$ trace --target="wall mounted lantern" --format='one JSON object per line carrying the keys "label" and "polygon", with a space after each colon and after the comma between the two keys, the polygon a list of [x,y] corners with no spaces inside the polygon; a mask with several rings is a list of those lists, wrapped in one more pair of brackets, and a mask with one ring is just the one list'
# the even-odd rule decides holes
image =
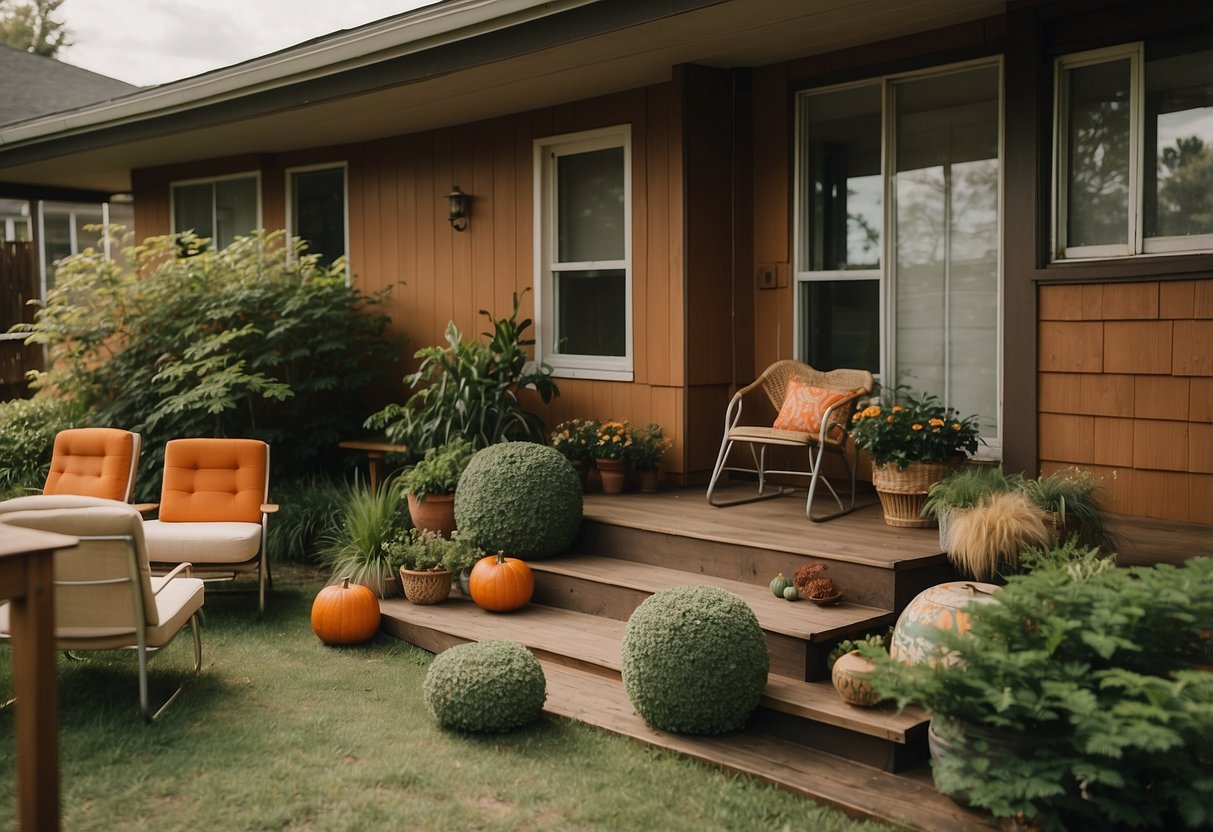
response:
{"label": "wall mounted lantern", "polygon": [[466,229],[468,224],[468,209],[470,202],[470,197],[466,194],[456,185],[445,197],[448,202],[449,222],[456,231],[462,231]]}

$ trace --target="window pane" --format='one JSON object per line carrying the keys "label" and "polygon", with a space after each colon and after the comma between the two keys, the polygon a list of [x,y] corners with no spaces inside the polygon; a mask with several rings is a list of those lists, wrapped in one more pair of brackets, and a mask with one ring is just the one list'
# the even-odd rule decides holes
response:
{"label": "window pane", "polygon": [[896,153],[894,178],[896,262],[894,281],[896,384],[937,395],[964,414],[980,414],[984,436],[997,433],[998,176],[998,72],[994,67],[903,83],[896,86]]}
{"label": "window pane", "polygon": [[213,237],[213,183],[200,183],[189,185],[177,186],[173,187],[174,211],[174,233],[180,233],[192,230],[200,237]]}
{"label": "window pane", "polygon": [[291,233],[308,241],[310,253],[319,253],[321,264],[328,265],[345,253],[345,171],[341,168],[323,170],[296,172],[292,176],[293,210],[294,227]]}
{"label": "window pane", "polygon": [[1129,137],[1131,64],[1129,58],[1067,70],[1064,77],[1069,111],[1067,115],[1067,247],[1127,244],[1129,216],[1128,196],[1130,161]]}
{"label": "window pane", "polygon": [[563,354],[607,356],[626,356],[626,286],[624,269],[614,270],[567,271],[554,273],[557,314],[555,340],[556,352]]}
{"label": "window pane", "polygon": [[800,353],[810,365],[824,371],[840,368],[865,369],[878,374],[880,369],[880,281],[875,280],[818,280],[801,282],[801,307],[803,340]]}
{"label": "window pane", "polygon": [[46,268],[46,280],[48,289],[54,286],[54,278],[58,262],[72,254],[71,237],[71,213],[44,207],[42,227],[44,236],[43,243]]}
{"label": "window pane", "polygon": [[800,270],[877,269],[880,265],[882,218],[881,142],[881,111],[880,86],[873,86],[814,95],[805,99],[803,110],[803,131],[806,143],[802,192],[803,235],[806,241]]}
{"label": "window pane", "polygon": [[613,147],[601,150],[559,156],[556,165],[557,191],[556,197],[557,245],[557,261],[563,263],[625,260],[624,147]]}
{"label": "window pane", "polygon": [[1183,43],[1148,43],[1145,67],[1145,135],[1146,183],[1144,201],[1145,237],[1174,237],[1213,233],[1213,48],[1209,47],[1209,34],[1205,32],[1202,41],[1193,46]]}
{"label": "window pane", "polygon": [[214,185],[215,203],[215,246],[222,248],[230,244],[236,236],[247,235],[257,229],[257,183],[254,177],[216,181]]}
{"label": "window pane", "polygon": [[99,250],[102,236],[101,224],[104,218],[101,208],[98,204],[97,206],[80,206],[73,211],[76,228],[76,250],[72,253],[78,253],[89,247]]}

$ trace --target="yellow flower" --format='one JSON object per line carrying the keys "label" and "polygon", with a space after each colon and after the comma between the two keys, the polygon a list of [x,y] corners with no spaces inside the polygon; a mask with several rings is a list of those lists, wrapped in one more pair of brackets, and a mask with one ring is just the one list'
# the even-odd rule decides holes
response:
{"label": "yellow flower", "polygon": [[920,431],[923,430],[924,426],[920,423],[916,423],[912,425],[912,430],[916,431]]}
{"label": "yellow flower", "polygon": [[928,423],[933,427],[940,427],[944,425],[943,419],[936,418],[932,418]]}
{"label": "yellow flower", "polygon": [[896,413],[901,411],[904,410],[904,406],[896,405],[892,407],[892,411]]}
{"label": "yellow flower", "polygon": [[891,415],[887,417],[886,421],[890,424],[894,423],[895,419],[896,418],[892,415]]}
{"label": "yellow flower", "polygon": [[877,416],[881,414],[881,408],[875,405],[871,405],[863,410],[859,415],[859,417],[865,418]]}
{"label": "yellow flower", "polygon": [[962,427],[960,423],[953,423],[951,428],[955,431],[959,431]]}

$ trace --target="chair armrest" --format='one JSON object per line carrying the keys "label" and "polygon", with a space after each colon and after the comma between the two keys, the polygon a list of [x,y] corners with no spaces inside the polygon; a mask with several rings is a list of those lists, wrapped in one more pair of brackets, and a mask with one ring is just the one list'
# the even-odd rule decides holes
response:
{"label": "chair armrest", "polygon": [[152,593],[155,595],[167,586],[172,579],[180,574],[184,573],[186,577],[192,577],[192,564],[188,562],[183,562],[174,567],[170,572],[163,576],[157,576],[163,578],[164,580],[160,587]]}
{"label": "chair armrest", "polygon": [[[850,421],[845,415],[850,413],[859,399],[868,394],[867,390],[859,389],[849,396],[836,402],[828,407],[822,417],[822,424],[818,433],[818,441],[843,441],[850,428]],[[838,421],[832,421],[832,415],[841,408],[844,412],[844,419]],[[830,436],[833,427],[841,430],[841,436],[836,440],[831,440]]]}
{"label": "chair armrest", "polygon": [[278,504],[266,503],[261,505],[260,509],[261,513],[266,514],[272,514],[278,512],[279,508]]}
{"label": "chair armrest", "polygon": [[142,515],[145,515],[159,508],[159,503],[136,503],[131,506]]}

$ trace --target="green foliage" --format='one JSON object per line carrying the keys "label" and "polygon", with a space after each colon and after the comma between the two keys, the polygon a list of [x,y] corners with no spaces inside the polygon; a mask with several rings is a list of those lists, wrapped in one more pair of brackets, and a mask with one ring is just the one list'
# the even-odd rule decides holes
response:
{"label": "green foliage", "polygon": [[840,657],[854,651],[865,649],[876,649],[887,652],[891,635],[891,627],[888,632],[883,634],[879,633],[871,633],[856,639],[843,639],[832,649],[827,658],[827,666],[831,668]]}
{"label": "green foliage", "polygon": [[56,434],[61,430],[79,426],[81,422],[79,410],[68,402],[49,395],[43,395],[30,399],[17,399],[0,403],[0,497],[15,496],[32,489],[41,489],[46,479]]}
{"label": "green foliage", "polygon": [[631,442],[625,448],[624,456],[633,469],[640,471],[655,471],[664,455],[672,444],[672,439],[665,437],[661,426],[653,422],[643,427],[631,429]]}
{"label": "green foliage", "polygon": [[519,643],[508,641],[484,641],[455,646],[436,656],[424,680],[423,693],[427,708],[443,727],[476,732],[504,732],[532,722],[539,716],[546,698],[546,679],[538,660]]}
{"label": "green foliage", "polygon": [[52,367],[36,384],[56,391],[87,411],[90,423],[128,428],[144,435],[139,493],[152,499],[157,495],[165,441],[176,437],[225,436],[261,438],[272,445],[276,475],[309,472],[358,426],[362,395],[374,380],[374,368],[386,353],[386,316],[375,310],[383,296],[368,298],[347,285],[343,262],[324,267],[296,240],[287,254],[283,232],[240,237],[224,250],[205,249],[192,257],[176,257],[179,243],[196,250],[203,242],[190,234],[155,238],[124,250],[123,265],[91,249],[64,261],[56,272],[56,284],[30,328],[32,341],[49,347]]}
{"label": "green foliage", "polygon": [[432,494],[443,495],[455,492],[459,479],[475,452],[474,446],[463,437],[456,437],[444,445],[427,450],[423,459],[402,474],[399,481],[405,492],[421,500]]}
{"label": "green foliage", "polygon": [[597,430],[596,439],[590,447],[591,456],[596,459],[623,459],[628,452],[632,441],[632,434],[627,421],[619,420],[607,420],[597,424]]}
{"label": "green foliage", "polygon": [[1021,474],[1006,474],[1000,466],[977,465],[965,467],[952,473],[944,479],[931,485],[926,502],[923,507],[923,514],[938,518],[949,511],[974,507],[985,497],[992,494],[1023,489],[1024,480]]}
{"label": "green foliage", "polygon": [[1022,485],[1022,489],[1033,502],[1042,509],[1057,516],[1061,539],[1075,534],[1083,544],[1109,549],[1113,546],[1111,536],[1105,527],[1102,514],[1097,501],[1102,489],[1097,479],[1087,470],[1072,468],[1032,480],[1026,480]]}
{"label": "green foliage", "polygon": [[409,523],[407,507],[402,490],[393,483],[386,483],[374,490],[359,484],[350,490],[333,529],[322,538],[321,561],[331,571],[330,584],[347,577],[353,582],[370,586],[383,596],[383,579],[395,573],[389,558],[389,545]]}
{"label": "green foliage", "polygon": [[490,552],[504,551],[507,555],[524,559],[550,558],[571,546],[582,519],[583,507],[580,480],[568,462],[553,448],[527,442],[508,442],[491,446],[475,454],[460,480],[454,503],[456,524],[477,546]]}
{"label": "green foliage", "polygon": [[925,395],[920,399],[896,389],[884,404],[868,406],[853,417],[852,434],[857,446],[869,451],[874,465],[892,464],[903,470],[910,462],[943,462],[975,452],[978,446],[978,416],[960,417],[956,409],[945,407],[934,395]]}
{"label": "green foliage", "polygon": [[492,324],[492,332],[485,332],[488,342],[465,340],[452,320],[444,333],[448,345],[419,349],[413,357],[422,360],[417,371],[404,378],[413,392],[403,405],[392,403],[366,420],[366,427],[384,431],[390,441],[403,444],[414,454],[448,443],[456,437],[464,437],[480,449],[506,440],[544,441],[543,420],[523,408],[520,399],[521,390],[533,386],[545,404],[559,393],[549,366],[543,364],[528,370],[526,349],[535,342],[522,336],[532,323],[530,319],[518,320],[520,296],[515,294],[512,316],[495,320],[486,309],[480,312]]}
{"label": "green foliage", "polygon": [[571,419],[557,425],[550,437],[552,447],[572,462],[579,460],[588,461],[593,457],[591,448],[598,440],[599,421],[593,420]]}
{"label": "green foliage", "polygon": [[60,51],[72,45],[70,34],[64,22],[53,17],[65,0],[27,0],[20,2],[13,0],[0,0],[0,42],[13,48],[55,59]]}
{"label": "green foliage", "polygon": [[398,532],[395,538],[385,546],[388,565],[394,571],[402,567],[413,571],[448,570],[457,573],[472,566],[487,554],[463,534],[457,531],[449,539],[429,530],[408,529]]}
{"label": "green foliage", "polygon": [[622,674],[625,688],[636,711],[650,724],[659,729],[692,734],[715,734],[741,728],[760,700],[769,670],[769,652],[755,614],[739,597],[713,586],[686,586],[659,592],[644,601],[630,617],[622,645]]}
{"label": "green foliage", "polygon": [[313,475],[302,478],[287,480],[276,485],[272,494],[273,501],[279,505],[279,511],[271,517],[267,530],[268,552],[271,559],[277,562],[316,563],[323,538],[332,536],[336,531],[336,524],[349,497],[349,486],[322,475]]}
{"label": "green foliage", "polygon": [[965,794],[970,802],[1004,819],[1021,815],[1045,830],[1132,828],[1208,828],[1213,822],[1213,675],[1206,669],[1213,661],[1209,624],[1213,619],[1213,558],[1193,558],[1182,567],[1164,565],[1119,569],[1092,550],[1078,550],[1072,542],[1068,548],[1039,555],[1030,575],[1012,576],[991,602],[971,607],[971,633],[940,632],[941,645],[955,652],[959,663],[938,667],[901,665],[874,649],[860,651],[877,666],[870,678],[879,693],[900,703],[921,702],[939,720],[1005,733],[1009,741],[998,748],[997,765],[982,755],[983,741],[935,768],[936,782],[944,792]]}

